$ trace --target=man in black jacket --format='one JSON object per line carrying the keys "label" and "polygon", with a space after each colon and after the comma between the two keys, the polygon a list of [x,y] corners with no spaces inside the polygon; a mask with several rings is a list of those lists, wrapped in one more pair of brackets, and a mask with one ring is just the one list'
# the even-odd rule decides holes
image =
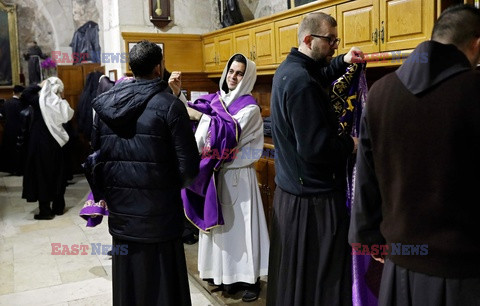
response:
{"label": "man in black jacket", "polygon": [[300,24],[298,34],[300,48],[294,48],[277,70],[273,78],[271,103],[272,132],[275,151],[276,188],[274,198],[268,278],[267,305],[351,305],[350,248],[347,241],[348,225],[346,194],[345,169],[346,160],[354,151],[355,139],[349,136],[338,136],[338,124],[328,93],[328,87],[332,81],[344,74],[349,63],[362,60],[363,54],[358,48],[352,48],[347,54],[331,59],[339,44],[335,19],[323,13],[313,13],[306,16]]}
{"label": "man in black jacket", "polygon": [[[473,70],[480,60],[480,11],[472,6],[460,5],[446,9],[435,23],[431,40],[420,44],[398,70],[385,76],[374,84],[369,92],[365,111],[361,122],[357,163],[356,188],[349,238],[355,250],[371,253],[378,261],[385,262],[378,305],[480,305],[480,237],[478,228],[480,211],[478,196],[480,165],[478,161],[480,154],[480,72]],[[387,257],[373,251],[382,247]]]}
{"label": "man in black jacket", "polygon": [[113,305],[191,305],[182,238],[184,216],[180,190],[191,182],[198,173],[199,156],[186,108],[176,97],[165,91],[169,87],[162,79],[164,63],[161,49],[154,43],[143,41],[134,46],[129,55],[129,64],[136,78],[115,85],[112,89],[96,98],[92,104],[97,114],[92,135],[92,144],[95,150],[100,150],[102,188],[109,210],[109,230],[113,238]]}

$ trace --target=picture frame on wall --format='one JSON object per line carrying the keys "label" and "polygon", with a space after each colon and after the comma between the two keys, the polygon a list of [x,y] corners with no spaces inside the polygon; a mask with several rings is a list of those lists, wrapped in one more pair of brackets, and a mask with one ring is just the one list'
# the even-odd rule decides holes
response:
{"label": "picture frame on wall", "polygon": [[109,70],[108,75],[108,76],[110,80],[115,82],[116,80],[117,82],[117,70],[115,69],[111,70]]}
{"label": "picture frame on wall", "polygon": [[13,88],[14,85],[20,83],[20,67],[19,56],[17,24],[16,5],[12,4],[5,4],[0,0],[0,77],[0,88]]}

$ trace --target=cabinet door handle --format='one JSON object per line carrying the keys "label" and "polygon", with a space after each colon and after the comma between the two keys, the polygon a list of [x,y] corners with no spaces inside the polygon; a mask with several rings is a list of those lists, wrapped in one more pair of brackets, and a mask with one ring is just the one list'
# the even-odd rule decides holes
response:
{"label": "cabinet door handle", "polygon": [[250,51],[250,59],[253,60],[253,51]]}
{"label": "cabinet door handle", "polygon": [[376,27],[374,31],[372,34],[372,40],[377,46],[378,42],[378,30]]}
{"label": "cabinet door handle", "polygon": [[381,42],[383,45],[384,41],[384,21],[382,21],[382,27],[381,25],[380,36]]}

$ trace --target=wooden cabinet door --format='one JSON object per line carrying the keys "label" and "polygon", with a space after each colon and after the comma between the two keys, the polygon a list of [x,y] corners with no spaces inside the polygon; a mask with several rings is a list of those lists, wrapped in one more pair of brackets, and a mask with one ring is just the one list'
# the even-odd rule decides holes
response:
{"label": "wooden cabinet door", "polygon": [[269,158],[268,160],[267,158],[268,176],[268,181],[266,190],[268,198],[268,209],[265,213],[269,230],[270,232],[271,228],[271,223],[273,216],[273,204],[274,194],[276,186],[275,181],[275,174],[274,159]]}
{"label": "wooden cabinet door", "polygon": [[254,60],[258,66],[262,66],[271,65],[275,63],[275,48],[274,27],[273,23],[266,23],[268,24],[259,25],[252,29],[253,45],[253,54]]}
{"label": "wooden cabinet door", "polygon": [[214,36],[210,38],[205,38],[203,41],[203,51],[204,69],[206,72],[210,72],[215,70],[217,65],[216,60],[216,49]]}
{"label": "wooden cabinet door", "polygon": [[294,17],[275,22],[274,25],[275,29],[276,51],[276,63],[280,64],[280,63],[284,61],[289,53],[292,47],[298,47],[298,28],[303,16],[296,16]]}
{"label": "wooden cabinet door", "polygon": [[342,39],[338,48],[339,54],[348,52],[349,49],[354,46],[361,48],[364,53],[379,52],[379,7],[378,0],[357,0],[342,4],[337,6],[337,12],[338,36]]}
{"label": "wooden cabinet door", "polygon": [[269,214],[269,201],[267,189],[268,179],[268,163],[267,159],[263,158],[261,158],[255,163],[255,167],[257,175],[258,184],[261,196],[264,211],[267,223],[268,227],[270,223]]}
{"label": "wooden cabinet door", "polygon": [[[313,12],[322,12],[326,14],[331,16],[337,20],[337,13],[336,6],[329,6],[331,7],[327,7]],[[337,56],[338,54],[338,50],[336,50],[334,56]],[[340,31],[339,32],[338,27],[337,25],[338,35],[340,35]],[[342,38],[340,36],[338,37]],[[339,47],[340,49],[340,44]]]}
{"label": "wooden cabinet door", "polygon": [[248,58],[253,61],[253,49],[250,29],[246,29],[248,30],[243,30],[235,32],[234,33],[233,35],[234,53],[240,53],[247,57]]}
{"label": "wooden cabinet door", "polygon": [[217,38],[217,51],[218,49],[217,56],[218,57],[217,64],[217,71],[223,71],[224,68],[226,64],[230,58],[233,54],[232,34],[230,33],[228,34],[222,35]]}
{"label": "wooden cabinet door", "polygon": [[323,8],[319,10],[313,12],[322,12],[326,14],[331,16],[336,19],[337,18],[336,13],[336,6],[332,6],[324,8]]}
{"label": "wooden cabinet door", "polygon": [[74,110],[77,108],[78,101],[81,94],[84,88],[85,78],[84,79],[83,69],[82,65],[57,65],[57,71],[58,77],[63,81],[64,85],[64,96]]}
{"label": "wooden cabinet door", "polygon": [[381,46],[381,51],[387,51],[414,48],[420,43],[429,39],[432,31],[435,19],[435,1],[425,0],[380,0],[380,17],[379,34]]}

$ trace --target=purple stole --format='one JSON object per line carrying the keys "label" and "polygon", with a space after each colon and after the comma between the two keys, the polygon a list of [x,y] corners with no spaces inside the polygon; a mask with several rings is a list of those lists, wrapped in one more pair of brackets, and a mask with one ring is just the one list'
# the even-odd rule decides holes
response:
{"label": "purple stole", "polygon": [[[334,109],[337,115],[339,122],[339,134],[345,134],[358,137],[361,115],[366,101],[366,97],[368,90],[365,74],[365,66],[358,64],[353,64],[348,67],[346,73],[332,84],[331,97]],[[370,255],[352,255],[352,306],[374,306],[378,305],[378,299],[379,287],[383,265],[372,259]],[[346,205],[350,211],[355,202],[353,189],[356,169],[355,166],[355,158],[348,159],[347,170],[347,198]]]}
{"label": "purple stole", "polygon": [[240,126],[233,116],[246,106],[257,104],[254,98],[250,95],[245,95],[238,98],[230,104],[227,108],[221,99],[220,92],[202,96],[194,102],[189,104],[190,107],[207,115],[211,118],[210,124],[201,158],[199,174],[190,186],[182,190],[181,194],[183,202],[186,217],[201,230],[207,232],[212,228],[224,224],[221,208],[217,193],[216,184],[219,170],[224,162],[232,161],[236,156],[236,149],[241,131]]}
{"label": "purple stole", "polygon": [[103,216],[108,216],[109,214],[107,205],[104,200],[100,200],[96,203],[92,191],[88,195],[85,203],[79,214],[81,217],[87,221],[87,227],[94,227],[102,222]]}

